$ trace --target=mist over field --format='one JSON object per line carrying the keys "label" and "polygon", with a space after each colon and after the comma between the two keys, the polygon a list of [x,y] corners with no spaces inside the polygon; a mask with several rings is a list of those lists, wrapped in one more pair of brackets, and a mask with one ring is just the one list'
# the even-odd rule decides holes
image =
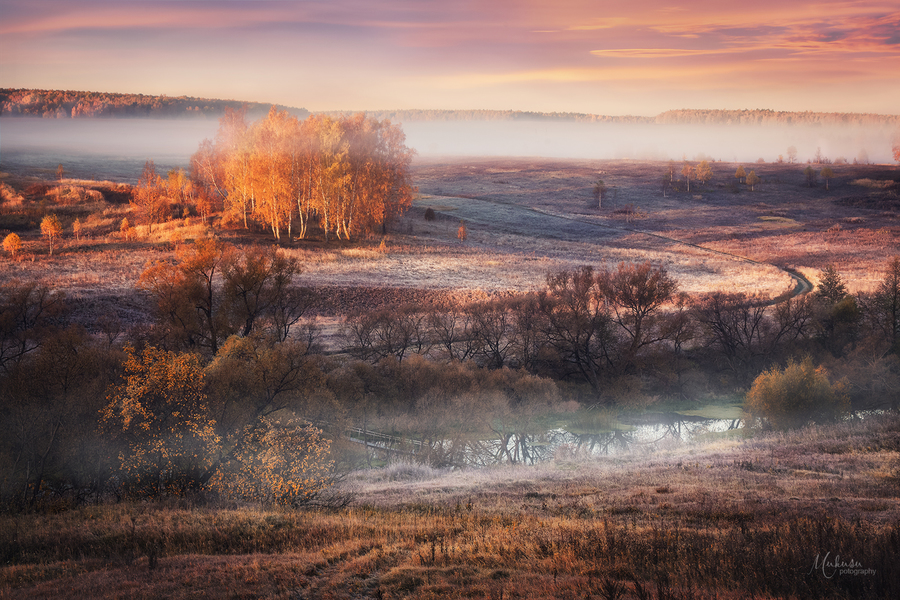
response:
{"label": "mist over field", "polygon": [[147,160],[153,160],[161,173],[177,167],[187,168],[191,156],[203,139],[215,137],[218,120],[196,119],[66,119],[0,118],[0,169],[22,174],[39,175],[55,172],[57,165],[62,164],[69,177],[92,179],[106,179],[123,182],[136,182]]}
{"label": "mist over field", "polygon": [[[797,149],[797,160],[804,163],[818,152],[829,159],[889,164],[892,132],[887,128],[857,126],[689,125],[593,123],[558,121],[508,121],[476,120],[470,121],[410,121],[401,123],[409,147],[416,149],[419,158],[474,156],[518,156],[583,159],[690,160],[704,159],[750,163],[762,159],[773,163],[792,146]],[[204,138],[214,138],[219,122],[209,119],[61,119],[0,118],[0,170],[36,175],[52,174],[61,163],[70,177],[106,179],[125,182],[136,182],[146,160],[154,160],[159,171],[188,166],[190,157]]]}
{"label": "mist over field", "polygon": [[452,156],[529,156],[555,158],[667,160],[693,160],[708,159],[742,162],[755,162],[760,158],[773,163],[792,146],[797,149],[799,162],[805,162],[815,156],[817,149],[828,159],[844,158],[848,161],[890,163],[891,131],[884,128],[853,126],[700,125],[630,124],[537,121],[432,121],[402,123],[408,145],[416,149],[421,157]]}

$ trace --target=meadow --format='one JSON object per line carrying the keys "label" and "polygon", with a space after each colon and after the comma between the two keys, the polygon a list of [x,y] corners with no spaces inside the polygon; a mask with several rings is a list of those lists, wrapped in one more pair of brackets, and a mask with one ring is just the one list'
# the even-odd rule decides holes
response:
{"label": "meadow", "polygon": [[[394,458],[380,467],[349,470],[320,505],[295,510],[201,495],[146,501],[46,504],[39,510],[0,514],[0,598],[406,598],[895,598],[900,592],[900,423],[894,411],[880,410],[852,415],[841,422],[774,434],[748,428],[698,433],[690,442],[673,438],[604,456],[563,445],[540,463],[456,470]],[[763,179],[753,192],[734,176],[737,164],[713,162],[713,179],[688,191],[662,185],[668,162],[495,159],[417,160],[412,175],[419,192],[412,208],[383,235],[352,241],[282,240],[282,252],[303,266],[296,283],[319,290],[320,302],[313,311],[327,349],[337,351],[347,315],[364,308],[457,303],[508,297],[541,289],[548,274],[587,265],[602,269],[624,262],[663,265],[689,296],[724,290],[778,297],[797,293],[800,280],[816,284],[825,265],[836,265],[852,293],[875,290],[887,259],[900,251],[897,169],[878,165],[834,165],[835,178],[808,187],[803,165],[776,163],[745,164]],[[20,256],[0,262],[0,283],[34,279],[66,293],[74,308],[71,318],[100,336],[99,317],[114,311],[122,331],[150,326],[151,300],[135,286],[148,261],[174,260],[178,244],[213,234],[240,247],[271,243],[265,231],[247,231],[191,215],[160,225],[122,230],[122,219],[133,219],[124,183],[69,179],[56,182],[3,174],[2,230],[22,236]],[[39,229],[40,217],[53,210],[66,231],[51,255]],[[683,413],[710,398],[680,398]],[[654,399],[644,398],[625,409],[641,414]],[[601,201],[592,192],[599,179],[605,186]],[[77,239],[71,232],[76,218],[83,226]]]}
{"label": "meadow", "polygon": [[0,547],[5,565],[0,572],[0,596],[7,598],[470,598],[894,598],[900,589],[898,521],[900,517],[900,420],[890,417],[751,438],[713,439],[646,454],[638,453],[599,459],[561,453],[553,460],[539,465],[451,471],[404,463],[352,474],[340,487],[354,499],[347,508],[290,510],[186,498],[159,502],[104,504],[54,512],[0,517]]}

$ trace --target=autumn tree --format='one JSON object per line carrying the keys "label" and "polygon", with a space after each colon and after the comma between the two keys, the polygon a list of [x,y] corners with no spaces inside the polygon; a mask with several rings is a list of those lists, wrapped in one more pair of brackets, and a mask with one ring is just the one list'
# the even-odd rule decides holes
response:
{"label": "autumn tree", "polygon": [[753,191],[756,185],[760,184],[760,179],[755,172],[755,170],[751,170],[746,177],[746,184],[750,186],[751,191]]}
{"label": "autumn tree", "polygon": [[285,112],[279,112],[273,106],[267,117],[252,127],[249,132],[251,149],[249,164],[253,193],[253,217],[269,228],[276,240],[280,240],[282,231],[286,229],[289,235],[296,193],[295,188],[296,179],[292,175],[292,170],[295,164],[292,156],[294,142],[299,134],[299,122]]}
{"label": "autumn tree", "polygon": [[890,343],[894,351],[900,351],[900,256],[895,256],[889,260],[884,276],[875,292],[865,297],[866,308],[870,319],[874,324],[875,329]]}
{"label": "autumn tree", "polygon": [[855,341],[861,314],[855,297],[849,294],[846,285],[834,265],[828,264],[820,273],[820,280],[815,290],[815,297],[819,300],[816,321],[819,340],[833,355],[838,356],[843,352],[845,347]]}
{"label": "autumn tree", "polygon": [[820,173],[822,177],[825,181],[827,191],[829,188],[829,182],[834,176],[834,172],[831,167],[826,165],[822,168]]}
{"label": "autumn tree", "polygon": [[806,357],[801,362],[789,361],[783,370],[775,367],[761,374],[755,379],[751,388],[747,395],[747,408],[752,417],[765,420],[774,429],[788,429],[802,426],[811,421],[819,423],[833,422],[849,410],[849,403],[845,391],[846,384],[842,382],[835,384],[830,382],[824,369],[815,367],[810,357]]}
{"label": "autumn tree", "polygon": [[133,191],[131,203],[135,213],[140,221],[148,225],[148,231],[152,233],[152,225],[164,222],[169,217],[169,202],[166,193],[166,186],[162,178],[156,172],[155,165],[152,160],[148,160],[145,165],[137,184]]}
{"label": "autumn tree", "polygon": [[147,345],[140,354],[129,345],[126,350],[124,382],[112,388],[107,398],[107,404],[101,413],[101,426],[119,445],[119,465],[127,491],[138,496],[180,495],[200,487],[202,476],[212,464],[219,441],[214,429],[215,422],[211,415],[204,390],[204,373],[197,354],[168,352]]}
{"label": "autumn tree", "polygon": [[247,427],[241,442],[230,462],[219,470],[209,483],[210,487],[228,496],[244,500],[295,507],[311,503],[334,483],[334,460],[330,458],[330,443],[321,430],[301,419],[294,417],[263,417],[255,424]]}
{"label": "autumn tree", "polygon": [[746,177],[746,173],[742,165],[739,165],[736,171],[734,176],[738,179],[740,183],[744,183],[744,178]]}
{"label": "autumn tree", "polygon": [[711,180],[713,175],[711,166],[709,165],[708,161],[704,160],[697,165],[694,175],[695,179],[699,182],[703,184],[707,183]]}
{"label": "autumn tree", "polygon": [[154,296],[157,319],[167,335],[182,346],[195,349],[204,348],[215,354],[220,344],[231,332],[227,307],[219,290],[218,279],[234,251],[233,247],[213,239],[199,239],[192,244],[179,246],[176,251],[177,263],[174,265],[167,261],[157,261],[145,269],[138,282],[138,287],[150,292]]}
{"label": "autumn tree", "polygon": [[464,221],[461,220],[457,233],[457,237],[460,241],[465,242],[468,237],[468,233],[467,228]]}
{"label": "autumn tree", "polygon": [[73,234],[76,238],[76,241],[80,241],[80,236],[83,230],[83,224],[79,218],[76,218],[72,225]]}
{"label": "autumn tree", "polygon": [[62,318],[68,311],[64,295],[34,281],[8,283],[0,286],[0,370],[7,372],[31,353],[40,348],[46,339],[55,333]]}
{"label": "autumn tree", "polygon": [[47,237],[49,244],[49,252],[52,257],[53,251],[53,242],[55,238],[61,237],[63,232],[63,228],[58,218],[54,213],[49,215],[45,216],[41,222],[41,234]]}
{"label": "autumn tree", "polygon": [[80,325],[69,325],[44,336],[41,346],[24,360],[16,364],[0,382],[0,392],[6,400],[0,427],[0,455],[16,458],[0,468],[0,491],[6,483],[15,484],[20,505],[33,506],[46,500],[54,501],[76,489],[81,496],[96,489],[104,471],[105,462],[93,433],[96,427],[98,412],[102,407],[105,390],[114,377],[116,362],[112,354],[102,349]]}
{"label": "autumn tree", "polygon": [[16,259],[21,249],[22,245],[21,238],[14,232],[9,234],[4,238],[3,245],[4,250],[9,253],[12,259]]}
{"label": "autumn tree", "polygon": [[248,337],[232,336],[226,340],[206,370],[212,411],[217,420],[217,431],[222,441],[217,458],[203,476],[204,482],[214,479],[219,469],[230,472],[250,443],[254,431],[258,431],[264,420],[286,412],[314,414],[316,410],[333,411],[334,407],[326,400],[321,400],[315,408],[310,399],[315,390],[323,384],[324,376],[315,357],[309,354],[310,347],[302,341],[294,340],[278,343],[263,335],[252,335]]}
{"label": "autumn tree", "polygon": [[408,352],[422,353],[428,349],[428,313],[412,305],[357,312],[350,315],[345,319],[345,349],[354,356],[375,362],[386,357],[392,357],[401,362]]}
{"label": "autumn tree", "polygon": [[685,179],[686,183],[686,190],[690,193],[690,183],[694,176],[694,167],[685,161],[682,168],[681,173]]}
{"label": "autumn tree", "polygon": [[382,227],[410,206],[413,190],[408,173],[413,153],[405,145],[405,136],[399,127],[358,114],[351,117],[312,116],[303,122],[273,107],[266,118],[257,123],[247,124],[242,113],[229,112],[223,117],[215,143],[205,141],[192,159],[192,170],[208,191],[214,190],[223,198],[226,211],[234,220],[242,220],[246,228],[253,221],[271,230],[277,240],[285,230],[291,236],[294,219],[298,220],[300,238],[305,237],[312,217],[318,217],[327,241],[332,234],[343,240]]}

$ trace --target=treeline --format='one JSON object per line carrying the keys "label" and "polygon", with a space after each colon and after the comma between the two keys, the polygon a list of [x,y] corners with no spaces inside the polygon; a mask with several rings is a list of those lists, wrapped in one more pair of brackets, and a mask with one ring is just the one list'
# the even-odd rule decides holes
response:
{"label": "treeline", "polygon": [[704,124],[727,125],[833,125],[884,126],[893,127],[900,126],[900,115],[885,115],[866,113],[838,113],[779,111],[764,109],[746,110],[682,109],[666,111],[655,117],[652,122],[663,124]]}
{"label": "treeline", "polygon": [[324,115],[313,115],[302,121],[273,107],[265,119],[248,125],[243,111],[226,111],[215,141],[205,141],[191,160],[192,178],[201,188],[203,195],[222,205],[226,217],[247,227],[253,221],[271,230],[277,240],[283,232],[304,239],[312,223],[322,228],[326,242],[331,234],[345,240],[386,225],[410,206],[413,192],[409,171],[413,151],[405,146],[405,136],[399,127],[363,115],[335,118]]}
{"label": "treeline", "polygon": [[[723,110],[711,109],[687,109],[671,110],[652,117],[630,115],[614,116],[583,113],[503,110],[461,110],[408,109],[371,111],[366,112],[370,118],[395,122],[436,121],[563,121],[588,123],[762,125],[817,125],[900,126],[900,115],[885,115],[866,113],[838,113],[783,111],[764,109]],[[0,89],[0,116],[23,116],[59,118],[135,117],[165,118],[199,116],[219,118],[227,109],[236,110],[246,107],[250,115],[257,117],[264,115],[271,105],[267,104],[179,96],[174,97],[77,91],[14,89]],[[306,109],[277,106],[278,110],[285,111],[302,119],[310,114]],[[334,111],[323,114],[339,119],[345,113]]]}
{"label": "treeline", "polygon": [[635,116],[631,115],[617,116],[564,112],[543,112],[502,110],[415,110],[369,111],[368,115],[397,122],[434,121],[554,121],[592,123],[649,124],[758,125],[847,125],[900,127],[900,115],[885,115],[866,113],[837,113],[776,111],[765,109],[743,110],[689,109],[666,111],[654,117]]}
{"label": "treeline", "polygon": [[[265,104],[181,96],[177,97],[80,91],[13,89],[0,89],[0,117],[87,118],[171,118],[196,117],[219,118],[227,109],[238,110],[245,106],[250,115],[263,116],[271,105]],[[278,107],[303,119],[310,113],[302,108]]]}
{"label": "treeline", "polygon": [[[386,119],[396,122],[437,121],[563,121],[593,123],[653,123],[653,117],[633,116],[610,116],[580,113],[564,112],[547,112],[500,110],[448,110],[426,109],[408,109],[404,110],[391,110],[367,111],[367,115],[380,119]],[[340,112],[336,111],[327,114],[339,116]]]}
{"label": "treeline", "polygon": [[595,402],[616,403],[631,395],[694,396],[719,387],[745,389],[760,372],[791,357],[808,354],[842,372],[876,364],[894,373],[891,385],[877,391],[867,385],[877,385],[878,378],[862,377],[853,396],[856,401],[898,401],[897,356],[900,351],[900,257],[891,261],[884,279],[877,293],[849,295],[839,275],[828,268],[818,292],[774,303],[768,297],[722,292],[692,298],[676,293],[677,285],[664,270],[644,265],[621,265],[616,269],[597,272],[588,267],[550,275],[543,291],[512,298],[427,309],[411,306],[358,313],[347,318],[347,353],[374,362],[389,357],[402,361],[416,353],[436,360],[473,361],[481,367],[522,369],[539,376],[586,387]]}

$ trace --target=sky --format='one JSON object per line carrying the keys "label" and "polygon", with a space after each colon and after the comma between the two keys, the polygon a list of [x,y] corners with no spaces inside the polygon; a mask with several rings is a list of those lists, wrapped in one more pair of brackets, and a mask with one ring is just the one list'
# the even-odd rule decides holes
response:
{"label": "sky", "polygon": [[193,96],[280,104],[313,110],[480,109],[652,116],[669,109],[695,108],[841,112],[900,114],[900,0],[741,0],[387,0],[261,1],[239,0],[0,0],[0,87],[53,89]]}

